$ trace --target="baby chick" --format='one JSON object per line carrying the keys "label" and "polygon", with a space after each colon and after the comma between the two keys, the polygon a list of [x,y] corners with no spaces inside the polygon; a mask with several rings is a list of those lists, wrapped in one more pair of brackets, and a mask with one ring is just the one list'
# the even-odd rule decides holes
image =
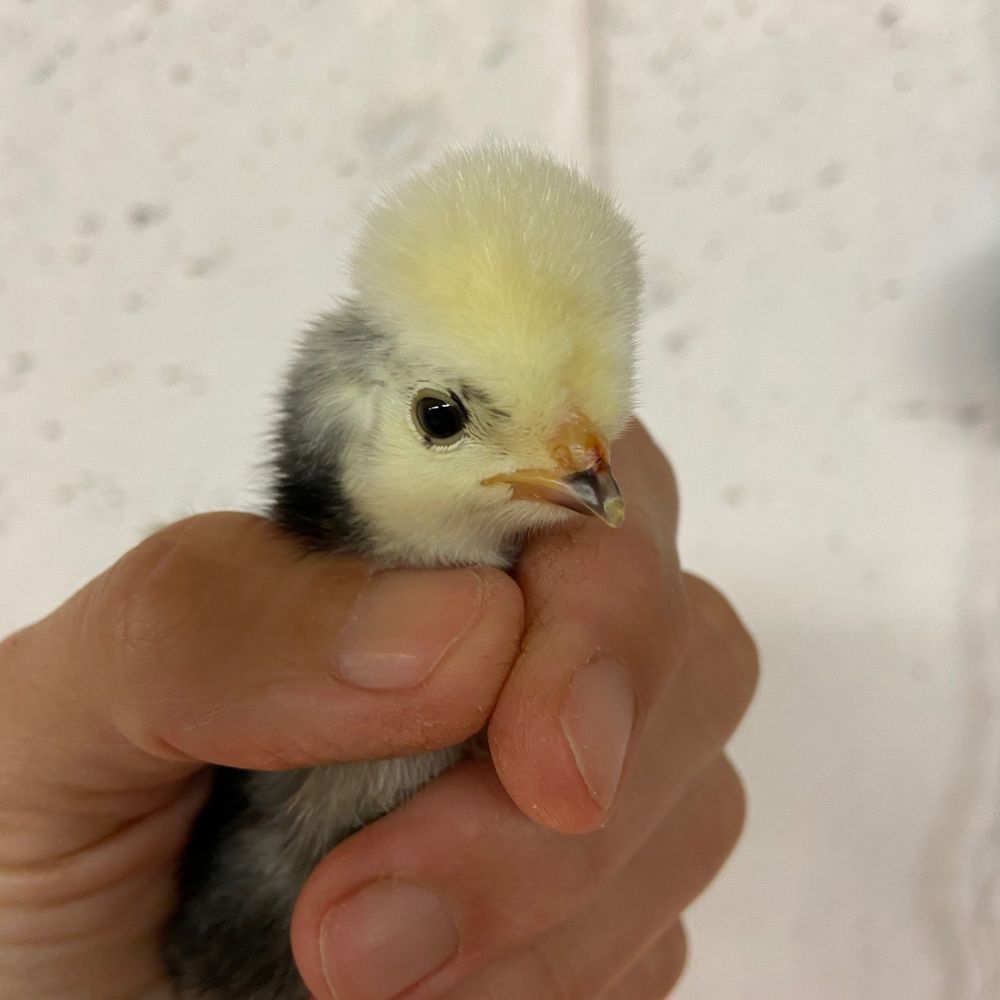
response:
{"label": "baby chick", "polygon": [[[362,553],[383,566],[511,565],[526,535],[586,513],[617,527],[625,507],[609,466],[609,444],[622,430],[630,408],[641,275],[635,233],[609,196],[571,169],[521,146],[494,143],[450,154],[381,196],[369,213],[352,259],[354,297],[310,326],[289,375],[278,436],[272,517],[314,548]],[[182,875],[182,904],[168,936],[166,960],[174,981],[185,1000],[302,1000],[308,995],[295,969],[288,942],[291,910],[307,874],[337,842],[396,806],[463,755],[463,746],[393,760],[336,764],[282,774],[219,770],[213,796],[196,827]]]}

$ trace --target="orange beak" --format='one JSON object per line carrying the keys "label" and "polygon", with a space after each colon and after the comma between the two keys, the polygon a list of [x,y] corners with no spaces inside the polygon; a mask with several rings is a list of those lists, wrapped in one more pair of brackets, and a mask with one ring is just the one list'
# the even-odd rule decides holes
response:
{"label": "orange beak", "polygon": [[586,416],[574,413],[559,429],[550,441],[552,468],[526,469],[490,477],[482,481],[482,485],[508,485],[512,487],[512,499],[553,503],[583,514],[594,515],[613,528],[623,524],[625,508],[618,485],[610,470],[608,444]]}

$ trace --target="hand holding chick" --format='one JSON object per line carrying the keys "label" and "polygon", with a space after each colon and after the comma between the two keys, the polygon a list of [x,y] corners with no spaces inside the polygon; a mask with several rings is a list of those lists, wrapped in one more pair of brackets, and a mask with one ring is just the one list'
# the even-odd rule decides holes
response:
{"label": "hand holding chick", "polygon": [[[239,515],[207,515],[173,526],[144,543],[43,621],[0,644],[5,690],[0,716],[0,995],[41,1000],[152,1000],[169,996],[158,947],[174,901],[173,872],[206,791],[204,760],[239,767],[293,767],[449,745],[475,730],[494,706],[489,739],[504,787],[486,761],[465,763],[335,850],[306,883],[291,931],[299,966],[316,1000],[387,999],[418,979],[414,999],[474,1000],[552,995],[554,976],[564,995],[589,1000],[659,1000],[680,971],[684,944],[676,920],[733,847],[742,814],[742,795],[721,750],[749,701],[756,669],[752,643],[729,606],[710,588],[679,573],[673,539],[677,512],[669,470],[648,438],[636,427],[615,447],[616,473],[629,500],[628,522],[616,533],[584,520],[528,543],[515,582],[486,569],[484,599],[467,629],[446,615],[462,602],[429,604],[410,653],[427,655],[427,637],[464,639],[415,689],[361,688],[337,675],[337,649],[369,564],[354,557],[320,554],[307,558],[263,520]],[[579,739],[587,686],[578,713],[563,714],[578,672],[597,649],[614,650],[634,693],[634,723],[625,756],[601,754],[614,743],[612,719],[593,718],[594,741]],[[610,787],[621,762],[619,790],[610,816],[590,790]],[[430,573],[461,596],[463,569]],[[410,571],[399,571],[396,598],[406,606]],[[380,940],[370,932],[376,925],[398,935]],[[426,889],[441,907],[404,889]],[[562,627],[570,611],[583,630]],[[552,831],[594,831],[570,838]]]}
{"label": "hand holding chick", "polygon": [[[453,152],[384,193],[370,210],[353,257],[351,299],[311,325],[289,376],[276,443],[273,515],[278,524],[313,549],[363,554],[382,566],[511,566],[526,537],[584,513],[617,528],[624,520],[624,502],[610,467],[610,446],[629,414],[641,277],[635,232],[610,197],[573,169],[522,146],[490,143]],[[409,756],[333,764],[293,772],[219,771],[210,803],[196,825],[181,877],[181,902],[166,943],[165,960],[185,1000],[305,1000],[288,942],[293,908],[309,872],[338,842],[387,813],[474,748],[460,743]],[[381,683],[419,683],[411,663],[393,654],[379,634]],[[613,792],[601,776],[585,775],[600,806],[608,808]],[[625,713],[632,695],[619,677],[616,690],[602,691]]]}

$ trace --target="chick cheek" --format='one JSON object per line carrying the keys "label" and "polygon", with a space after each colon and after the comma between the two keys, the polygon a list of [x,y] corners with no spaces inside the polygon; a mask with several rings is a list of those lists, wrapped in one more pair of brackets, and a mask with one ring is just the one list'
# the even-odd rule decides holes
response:
{"label": "chick cheek", "polygon": [[572,681],[561,721],[564,733],[581,776],[593,800],[603,810],[609,810],[616,795],[635,720],[635,699],[624,668],[613,660],[601,658],[587,663],[577,671]]}
{"label": "chick cheek", "polygon": [[472,629],[482,610],[486,586],[482,576],[473,569],[432,571],[394,570],[373,574],[362,588],[350,617],[338,636],[334,669],[339,677],[355,687],[377,690],[397,690],[415,687],[424,681],[446,654]]}

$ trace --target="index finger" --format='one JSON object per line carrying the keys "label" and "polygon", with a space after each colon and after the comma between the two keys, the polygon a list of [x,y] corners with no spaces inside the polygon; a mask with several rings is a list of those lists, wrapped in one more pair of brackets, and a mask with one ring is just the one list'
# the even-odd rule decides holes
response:
{"label": "index finger", "polygon": [[489,734],[495,764],[506,789],[522,810],[545,825],[568,833],[594,829],[606,820],[629,761],[629,750],[649,710],[675,674],[688,641],[688,612],[675,542],[678,513],[676,485],[669,464],[643,428],[634,422],[615,446],[614,465],[626,502],[626,523],[615,532],[592,520],[581,521],[567,531],[536,538],[525,550],[516,574],[525,598],[526,628],[521,651],[492,716]]}

